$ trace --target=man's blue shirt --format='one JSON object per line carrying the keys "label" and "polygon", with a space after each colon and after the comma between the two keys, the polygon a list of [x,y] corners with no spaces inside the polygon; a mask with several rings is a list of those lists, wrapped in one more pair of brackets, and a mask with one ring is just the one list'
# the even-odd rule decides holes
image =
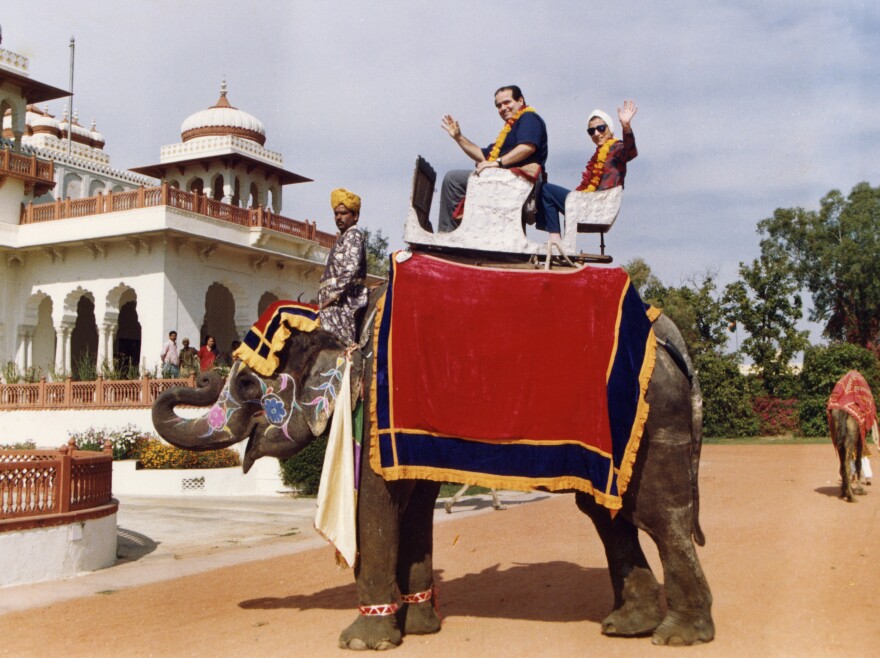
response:
{"label": "man's blue shirt", "polygon": [[[536,150],[531,156],[519,162],[514,166],[521,166],[537,162],[544,170],[548,154],[548,144],[546,126],[542,118],[536,112],[526,112],[516,122],[507,136],[499,154],[501,158],[518,145],[524,143],[535,145]],[[481,151],[487,159],[494,143]]]}

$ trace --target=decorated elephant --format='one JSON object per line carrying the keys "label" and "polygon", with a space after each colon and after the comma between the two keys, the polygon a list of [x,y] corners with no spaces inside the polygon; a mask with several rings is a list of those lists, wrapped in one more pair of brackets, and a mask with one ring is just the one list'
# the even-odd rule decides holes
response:
{"label": "decorated elephant", "polygon": [[[271,374],[265,375],[237,359],[224,386],[211,372],[201,376],[196,389],[178,388],[165,391],[153,406],[153,421],[159,434],[173,445],[190,450],[209,450],[248,440],[242,468],[247,471],[258,457],[289,458],[324,431],[336,403],[327,382],[341,382],[342,362],[351,358],[351,395],[362,395],[367,410],[357,500],[357,563],[354,568],[360,614],[339,638],[340,647],[352,649],[388,649],[400,644],[404,635],[438,632],[442,624],[433,604],[432,523],[442,478],[428,479],[380,476],[376,443],[370,439],[383,412],[376,410],[377,385],[387,384],[377,330],[371,342],[372,326],[388,309],[384,287],[373,291],[360,349],[348,350],[320,327],[303,330],[297,319],[289,323],[283,341],[268,337],[269,321],[259,327],[255,353],[272,342]],[[630,636],[652,635],[654,644],[696,644],[714,639],[714,625],[711,614],[712,597],[693,545],[705,543],[698,521],[699,498],[697,476],[702,437],[702,401],[698,382],[678,329],[663,315],[653,320],[651,362],[653,373],[641,394],[646,403],[642,437],[630,463],[630,480],[613,511],[585,490],[576,490],[576,504],[593,522],[605,547],[614,594],[613,610],[602,622],[601,629],[606,635]],[[639,545],[638,530],[643,529],[657,544],[664,574],[666,608],[661,607],[659,585]],[[186,420],[174,414],[176,405],[214,405],[207,416]],[[576,487],[542,488],[570,492]]]}
{"label": "decorated elephant", "polygon": [[866,453],[866,437],[868,430],[873,427],[876,433],[876,410],[874,400],[868,383],[859,372],[852,370],[845,374],[835,385],[827,405],[827,412],[832,441],[838,456],[841,481],[841,496],[850,502],[856,502],[855,495],[863,495],[865,491],[860,484],[862,473],[863,457]]}

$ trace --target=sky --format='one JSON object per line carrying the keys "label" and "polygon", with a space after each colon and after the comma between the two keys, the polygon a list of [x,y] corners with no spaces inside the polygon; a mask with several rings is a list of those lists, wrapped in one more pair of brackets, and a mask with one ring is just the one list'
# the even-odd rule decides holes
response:
{"label": "sky", "polygon": [[[69,38],[76,37],[75,105],[83,126],[95,118],[114,167],[122,169],[157,163],[161,146],[179,142],[184,118],[215,103],[225,75],[231,104],[261,119],[267,134],[266,147],[283,155],[285,168],[315,180],[285,188],[283,215],[317,221],[319,229],[334,233],[329,190],[342,186],[362,195],[361,225],[388,235],[392,248],[401,248],[416,156],[423,155],[439,174],[471,163],[439,125],[442,115],[452,113],[469,139],[484,146],[493,142],[502,125],[492,101],[495,88],[516,83],[548,125],[550,154],[547,166],[550,182],[575,188],[594,149],[585,132],[589,111],[600,107],[614,116],[623,99],[634,98],[639,110],[632,123],[640,156],[629,165],[622,211],[606,239],[607,251],[619,265],[641,256],[665,285],[679,285],[710,271],[721,286],[737,279],[738,266],[759,256],[757,223],[781,207],[818,208],[820,198],[834,188],[847,193],[859,181],[879,185],[880,122],[880,3],[864,1],[778,0],[774,2],[699,0],[593,3],[584,1],[374,0],[345,1],[217,0],[66,0],[62,1],[2,0],[3,47],[30,57],[30,77],[65,89],[68,85]],[[579,247],[597,252],[598,236],[580,236]],[[49,110],[59,117],[67,103],[54,101]]]}

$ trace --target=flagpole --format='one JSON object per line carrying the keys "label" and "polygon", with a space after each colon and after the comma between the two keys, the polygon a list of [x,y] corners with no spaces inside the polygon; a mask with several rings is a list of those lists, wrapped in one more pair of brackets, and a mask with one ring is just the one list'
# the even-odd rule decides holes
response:
{"label": "flagpole", "polygon": [[73,111],[72,107],[73,101],[74,68],[75,46],[75,40],[74,36],[71,36],[69,45],[70,49],[69,80],[69,89],[70,95],[68,98],[68,146],[67,153],[69,159],[71,155]]}

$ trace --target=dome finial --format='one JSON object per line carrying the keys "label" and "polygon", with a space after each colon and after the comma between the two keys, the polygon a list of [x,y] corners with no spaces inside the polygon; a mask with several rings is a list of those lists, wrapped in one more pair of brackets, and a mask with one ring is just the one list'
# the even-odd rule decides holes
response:
{"label": "dome finial", "polygon": [[233,107],[229,104],[227,97],[227,85],[225,73],[222,78],[220,96],[218,100],[213,107],[225,108],[229,108]]}

